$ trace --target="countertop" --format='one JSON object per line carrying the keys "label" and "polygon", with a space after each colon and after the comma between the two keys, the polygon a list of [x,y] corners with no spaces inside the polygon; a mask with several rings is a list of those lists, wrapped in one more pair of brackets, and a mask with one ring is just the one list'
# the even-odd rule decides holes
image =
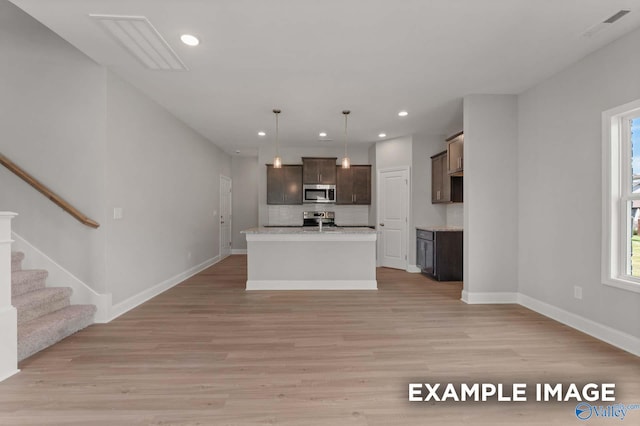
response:
{"label": "countertop", "polygon": [[[361,227],[375,229],[375,226],[369,225],[353,224],[351,225],[338,225],[332,226],[330,227],[345,228],[363,228]],[[269,228],[300,228],[304,226],[300,225],[265,225],[262,227]],[[324,228],[328,228],[331,226],[324,226]]]}
{"label": "countertop", "polygon": [[416,226],[416,229],[420,230],[436,232],[461,232],[463,231],[463,227],[453,226]]}
{"label": "countertop", "polygon": [[376,234],[376,230],[366,227],[324,227],[320,232],[318,227],[259,227],[257,228],[251,228],[240,232],[244,234],[271,234],[312,235],[329,234],[327,235],[344,234]]}

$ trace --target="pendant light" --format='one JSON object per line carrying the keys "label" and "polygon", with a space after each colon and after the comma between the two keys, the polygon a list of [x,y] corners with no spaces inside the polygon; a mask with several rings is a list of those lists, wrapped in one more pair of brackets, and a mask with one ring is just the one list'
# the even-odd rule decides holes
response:
{"label": "pendant light", "polygon": [[273,113],[275,114],[275,148],[276,150],[273,165],[274,168],[281,168],[282,166],[282,161],[280,156],[279,155],[279,133],[278,116],[281,112],[281,110],[277,109],[273,109]]}
{"label": "pendant light", "polygon": [[347,122],[348,116],[351,112],[348,110],[343,110],[342,112],[344,116],[345,123],[344,132],[344,147],[345,151],[344,156],[341,163],[342,168],[347,169],[348,167],[349,169],[351,164],[348,156],[347,145]]}

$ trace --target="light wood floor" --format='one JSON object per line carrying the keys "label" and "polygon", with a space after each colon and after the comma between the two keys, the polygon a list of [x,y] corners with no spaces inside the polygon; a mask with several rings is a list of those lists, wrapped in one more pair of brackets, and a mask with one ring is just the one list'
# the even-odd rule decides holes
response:
{"label": "light wood floor", "polygon": [[517,305],[467,305],[459,301],[461,283],[436,283],[421,275],[386,269],[378,269],[379,291],[311,292],[244,292],[246,256],[232,256],[108,324],[95,325],[20,363],[21,373],[0,384],[0,425],[241,425],[270,424],[295,425],[558,424],[640,424],[640,410],[629,412],[624,423],[614,419],[578,421],[575,416],[575,403],[408,403],[409,382],[482,382],[503,383],[524,382],[531,386],[538,382],[615,382],[618,403],[640,403],[640,359]]}

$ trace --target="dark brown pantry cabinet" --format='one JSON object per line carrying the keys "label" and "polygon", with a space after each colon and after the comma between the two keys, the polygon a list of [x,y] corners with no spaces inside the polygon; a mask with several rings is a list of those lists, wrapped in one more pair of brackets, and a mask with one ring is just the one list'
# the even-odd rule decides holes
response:
{"label": "dark brown pantry cabinet", "polygon": [[336,184],[336,165],[337,157],[302,157],[303,165],[303,184]]}
{"label": "dark brown pantry cabinet", "polygon": [[446,150],[431,157],[432,163],[432,203],[448,203],[463,202],[463,177],[449,175],[448,170],[448,156]]}
{"label": "dark brown pantry cabinet", "polygon": [[416,229],[417,241],[416,264],[422,273],[439,281],[462,281],[463,277],[463,235],[462,231],[442,230],[428,230]]}
{"label": "dark brown pantry cabinet", "polygon": [[336,203],[339,204],[371,205],[371,165],[353,165],[349,168],[345,169],[340,166],[336,167],[337,184],[336,185]]}
{"label": "dark brown pantry cabinet", "polygon": [[302,204],[303,199],[302,192],[302,165],[284,165],[280,168],[274,168],[273,165],[267,164],[267,204],[291,205]]}

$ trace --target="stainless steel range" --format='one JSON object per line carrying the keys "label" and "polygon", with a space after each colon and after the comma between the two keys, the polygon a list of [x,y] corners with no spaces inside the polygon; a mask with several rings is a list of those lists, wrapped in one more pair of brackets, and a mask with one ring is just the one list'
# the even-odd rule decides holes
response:
{"label": "stainless steel range", "polygon": [[303,226],[328,226],[330,227],[335,226],[335,212],[331,211],[308,211],[303,213]]}

